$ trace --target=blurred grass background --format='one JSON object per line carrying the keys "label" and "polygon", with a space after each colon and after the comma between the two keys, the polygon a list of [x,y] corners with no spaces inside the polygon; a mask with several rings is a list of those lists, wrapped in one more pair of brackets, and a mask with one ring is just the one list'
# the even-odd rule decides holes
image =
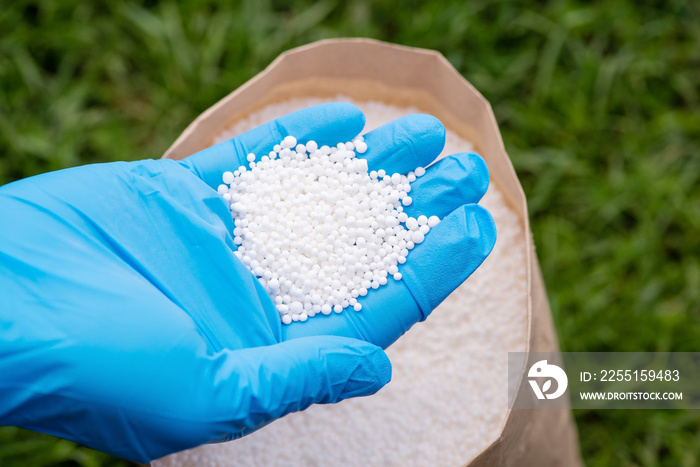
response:
{"label": "blurred grass background", "polygon": [[[643,1],[454,1],[268,1],[61,2],[49,1],[4,1],[0,13],[0,184],[47,171],[88,163],[158,157],[195,116],[261,70],[283,50],[319,39],[346,36],[363,36],[441,51],[492,103],[508,150],[528,197],[536,243],[563,351],[700,351],[700,4],[689,0]],[[618,411],[576,411],[582,450],[588,466],[692,466],[700,464],[700,411]],[[129,464],[66,441],[13,428],[0,428],[0,466],[123,466]]]}

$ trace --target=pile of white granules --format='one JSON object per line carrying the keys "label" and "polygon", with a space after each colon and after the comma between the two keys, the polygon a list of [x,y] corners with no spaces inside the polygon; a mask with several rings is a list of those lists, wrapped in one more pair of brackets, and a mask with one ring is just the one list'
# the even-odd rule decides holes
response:
{"label": "pile of white granules", "polygon": [[362,135],[349,142],[339,142],[336,147],[318,146],[314,140],[300,145],[294,136],[289,135],[258,161],[255,154],[247,154],[250,171],[245,166],[224,173],[218,191],[227,200],[234,219],[234,244],[239,245],[236,255],[251,270],[274,301],[282,322],[304,321],[318,314],[340,313],[349,306],[359,312],[363,307],[356,299],[392,280],[403,279],[397,265],[406,263],[408,252],[422,242],[430,230],[440,222],[437,216],[408,217],[402,207],[412,204],[410,183],[426,173],[421,166],[406,175],[396,173],[389,175],[382,169],[369,172],[367,160],[356,157],[356,151],[361,154],[368,150]]}
{"label": "pile of white granules", "polygon": [[[481,204],[489,210],[496,223],[498,238],[492,253],[470,278],[452,294],[422,323],[418,323],[387,350],[393,366],[392,381],[375,395],[346,401],[333,405],[316,405],[303,412],[291,414],[242,439],[222,444],[207,445],[167,457],[153,463],[154,467],[293,466],[460,466],[494,441],[499,435],[507,410],[508,364],[507,351],[525,352],[527,331],[526,240],[521,219],[506,203],[498,188],[492,183]],[[367,120],[365,132],[392,120],[419,111],[412,108],[399,108],[377,102],[357,102],[342,95],[330,99],[300,98],[269,106],[251,114],[217,137],[217,143],[293,111],[322,103],[342,101],[354,103],[364,112]],[[471,144],[447,128],[446,145],[441,156],[472,150]]]}

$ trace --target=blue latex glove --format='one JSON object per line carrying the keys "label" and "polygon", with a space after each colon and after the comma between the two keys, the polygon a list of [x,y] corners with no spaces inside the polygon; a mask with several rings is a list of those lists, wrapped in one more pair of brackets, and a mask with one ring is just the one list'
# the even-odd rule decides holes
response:
{"label": "blue latex glove", "polygon": [[[124,458],[143,462],[207,442],[241,437],[290,412],[302,410],[313,403],[327,403],[374,393],[390,380],[391,366],[382,349],[424,318],[485,259],[495,243],[495,227],[487,211],[475,205],[489,185],[484,162],[476,154],[458,154],[437,163],[413,184],[411,214],[421,212],[446,216],[412,252],[401,269],[404,281],[389,283],[360,300],[364,311],[314,317],[306,322],[283,326],[271,300],[253,276],[234,255],[233,223],[226,204],[215,191],[223,172],[240,166],[249,152],[266,153],[287,134],[325,144],[350,140],[363,129],[364,116],[350,104],[329,104],[294,113],[180,161],[160,160],[92,165],[45,174],[0,187],[0,422],[63,437]],[[433,117],[417,115],[395,121],[366,135],[370,167],[403,172],[430,162],[444,146],[444,127]]]}

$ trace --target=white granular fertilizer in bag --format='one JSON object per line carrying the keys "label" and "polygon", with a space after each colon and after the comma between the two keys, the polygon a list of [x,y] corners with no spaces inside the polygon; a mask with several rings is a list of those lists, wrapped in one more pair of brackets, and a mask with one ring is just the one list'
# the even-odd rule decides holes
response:
{"label": "white granular fertilizer in bag", "polygon": [[[498,238],[492,253],[473,275],[438,307],[425,322],[417,324],[386,351],[393,364],[393,380],[375,395],[326,406],[316,405],[303,412],[291,414],[244,438],[227,443],[204,446],[167,457],[154,463],[154,467],[226,466],[460,466],[495,440],[499,435],[507,410],[508,364],[507,351],[525,351],[527,330],[526,249],[523,226],[518,216],[509,208],[497,187],[492,183],[481,204],[491,212],[496,223]],[[217,143],[293,111],[327,102],[343,101],[355,104],[366,114],[365,132],[399,117],[419,111],[413,108],[399,108],[377,102],[357,102],[344,96],[331,99],[307,98],[290,100],[263,108],[219,135]],[[472,146],[448,128],[443,155],[472,150]]]}

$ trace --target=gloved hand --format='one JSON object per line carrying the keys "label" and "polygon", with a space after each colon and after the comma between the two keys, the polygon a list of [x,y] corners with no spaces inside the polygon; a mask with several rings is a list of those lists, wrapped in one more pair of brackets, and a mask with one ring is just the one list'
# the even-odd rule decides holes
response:
{"label": "gloved hand", "polygon": [[[327,403],[374,393],[390,380],[390,363],[380,347],[386,347],[416,322],[423,319],[486,258],[495,241],[495,227],[487,211],[475,205],[489,185],[484,161],[474,154],[461,154],[439,161],[411,186],[414,203],[407,211],[446,216],[411,253],[400,270],[404,281],[392,281],[362,298],[363,312],[346,311],[283,327],[271,300],[254,277],[235,256],[230,212],[216,191],[223,172],[243,164],[248,153],[265,154],[287,134],[324,144],[350,140],[362,130],[365,117],[349,103],[316,106],[289,115],[180,161],[158,160],[92,165],[50,173],[15,182],[0,188],[0,403],[0,425],[14,425],[63,437],[124,458],[143,462],[207,442],[241,437],[292,411],[302,410],[313,403]],[[418,115],[400,119],[366,135],[369,167],[404,172],[429,163],[444,146],[444,127],[433,117]]]}

